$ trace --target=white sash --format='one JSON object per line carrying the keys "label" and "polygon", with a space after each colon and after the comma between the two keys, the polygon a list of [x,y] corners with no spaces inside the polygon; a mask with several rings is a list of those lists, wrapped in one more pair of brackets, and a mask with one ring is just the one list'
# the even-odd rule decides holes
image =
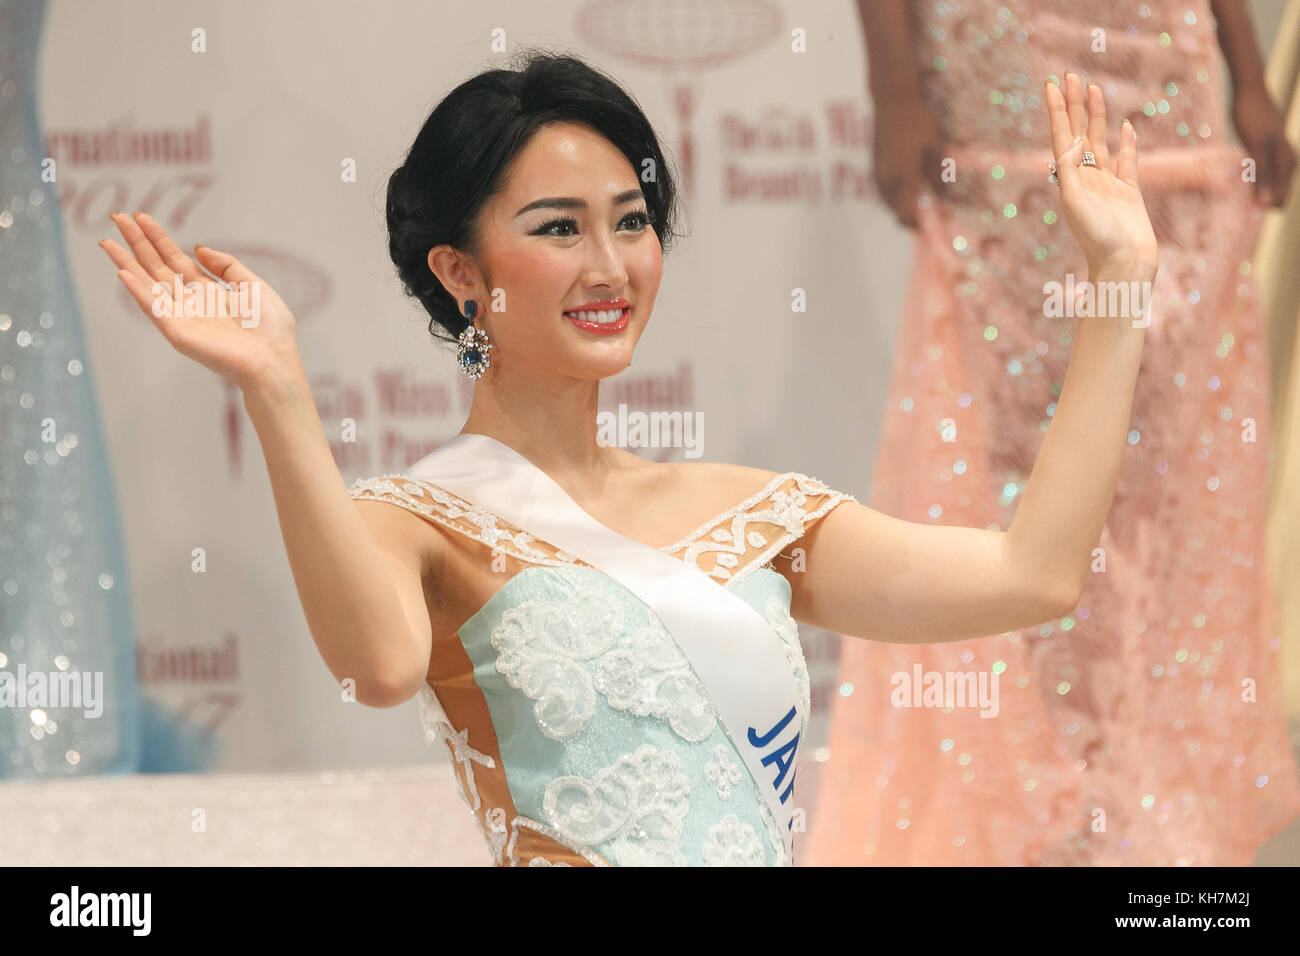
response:
{"label": "white sash", "polygon": [[408,477],[427,481],[506,520],[610,576],[641,600],[660,620],[692,666],[773,815],[784,840],[787,858],[792,860],[792,814],[796,751],[804,717],[797,708],[798,693],[783,642],[764,618],[747,603],[694,566],[616,532],[590,516],[547,474],[508,446],[486,435],[462,432],[405,471]]}

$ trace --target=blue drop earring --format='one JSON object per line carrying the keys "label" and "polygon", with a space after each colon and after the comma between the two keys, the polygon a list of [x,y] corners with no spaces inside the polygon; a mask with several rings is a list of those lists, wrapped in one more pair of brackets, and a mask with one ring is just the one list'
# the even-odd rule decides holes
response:
{"label": "blue drop earring", "polygon": [[474,326],[473,321],[477,312],[477,303],[470,299],[464,305],[464,316],[470,323],[461,333],[458,340],[458,360],[462,371],[472,379],[478,381],[491,365],[490,353],[493,346],[485,331]]}

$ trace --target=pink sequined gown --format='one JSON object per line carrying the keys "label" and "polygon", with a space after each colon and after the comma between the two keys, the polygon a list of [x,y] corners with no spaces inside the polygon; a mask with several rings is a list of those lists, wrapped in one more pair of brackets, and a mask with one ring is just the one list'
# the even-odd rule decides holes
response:
{"label": "pink sequined gown", "polygon": [[[910,521],[1007,528],[1060,394],[1075,318],[1043,318],[1043,283],[1087,271],[1045,172],[1051,149],[1040,83],[1069,69],[1103,86],[1113,132],[1126,114],[1138,129],[1141,185],[1160,245],[1160,268],[1121,478],[1101,541],[1105,559],[1071,616],[1033,629],[953,644],[909,646],[846,639],[820,792],[797,853],[798,864],[1249,865],[1258,847],[1300,814],[1296,771],[1287,740],[1265,542],[1269,394],[1266,337],[1248,261],[1262,216],[1241,178],[1241,152],[1228,144],[1219,55],[1207,0],[1081,3],[950,0],[913,5],[914,52],[959,179],[923,214],[870,506]],[[1000,713],[990,720],[973,708],[894,708],[890,701],[892,673],[922,670],[998,673]],[[1106,53],[1091,52],[1094,29],[1105,29]]]}

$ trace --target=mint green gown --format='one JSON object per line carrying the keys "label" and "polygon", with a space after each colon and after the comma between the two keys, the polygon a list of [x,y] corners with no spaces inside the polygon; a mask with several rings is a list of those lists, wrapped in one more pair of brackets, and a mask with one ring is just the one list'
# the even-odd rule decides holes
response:
{"label": "mint green gown", "polygon": [[[392,475],[356,481],[350,494],[401,506],[451,532],[448,541],[495,565],[503,584],[453,635],[437,638],[419,705],[427,740],[445,743],[464,800],[477,820],[494,863],[501,865],[791,865],[776,823],[707,694],[678,645],[650,609],[612,577],[428,482]],[[697,567],[734,592],[768,622],[784,646],[805,722],[809,711],[809,677],[791,607],[791,584],[770,563],[836,505],[851,498],[799,473],[784,473],[748,498],[663,550]],[[804,822],[795,805],[795,837]]]}

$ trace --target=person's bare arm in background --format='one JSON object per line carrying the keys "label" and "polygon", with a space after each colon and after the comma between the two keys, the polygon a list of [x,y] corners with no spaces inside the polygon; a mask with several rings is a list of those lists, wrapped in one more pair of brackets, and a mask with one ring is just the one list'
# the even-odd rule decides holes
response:
{"label": "person's bare arm in background", "polygon": [[901,224],[910,229],[916,228],[916,202],[926,182],[938,185],[940,172],[939,129],[934,116],[921,94],[913,57],[913,47],[907,0],[856,0],[867,48],[869,84],[874,109],[873,174],[878,190]]}
{"label": "person's bare arm in background", "polygon": [[1217,22],[1217,36],[1220,49],[1228,65],[1233,87],[1232,121],[1248,156],[1256,161],[1255,197],[1263,205],[1282,206],[1285,202],[1296,161],[1295,152],[1286,139],[1283,120],[1266,87],[1264,69],[1247,4],[1242,0],[1211,0],[1210,5]]}

